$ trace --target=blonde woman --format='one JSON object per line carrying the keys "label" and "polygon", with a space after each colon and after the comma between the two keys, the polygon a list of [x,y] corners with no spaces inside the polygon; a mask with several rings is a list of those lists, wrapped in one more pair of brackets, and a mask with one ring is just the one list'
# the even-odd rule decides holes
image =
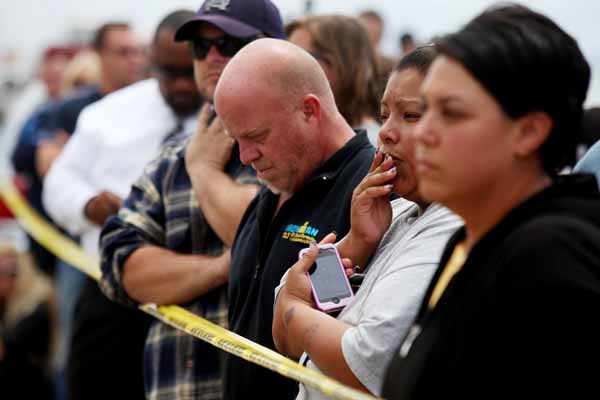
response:
{"label": "blonde woman", "polygon": [[49,281],[33,264],[29,254],[17,253],[12,247],[0,246],[0,390],[3,397],[16,398],[53,399],[50,381],[50,361],[54,337],[54,291]]}

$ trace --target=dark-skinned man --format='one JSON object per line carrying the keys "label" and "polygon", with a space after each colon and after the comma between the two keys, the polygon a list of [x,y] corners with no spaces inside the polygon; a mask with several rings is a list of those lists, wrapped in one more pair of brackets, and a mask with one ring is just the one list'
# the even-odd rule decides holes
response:
{"label": "dark-skinned man", "polygon": [[[227,311],[226,284],[229,274],[229,252],[227,247],[246,207],[257,191],[256,180],[251,167],[242,165],[232,139],[224,136],[219,116],[209,125],[211,111],[206,105],[201,113],[195,135],[188,142],[166,146],[161,155],[148,166],[141,178],[137,180],[117,216],[108,220],[101,234],[102,272],[102,289],[111,299],[128,304],[146,303],[178,304],[195,314],[223,326],[227,326]],[[205,0],[194,18],[178,29],[175,39],[188,41],[193,54],[197,87],[208,102],[212,102],[213,94],[221,73],[235,53],[259,36],[284,37],[283,24],[277,7],[270,0]],[[157,321],[150,327],[144,359],[148,400],[221,399],[222,352],[206,343]],[[217,186],[219,197],[228,200],[218,208],[224,208],[230,217],[225,224],[212,224],[212,211],[196,196],[194,182],[197,174],[198,156],[206,155],[217,168],[224,173],[244,195],[227,196],[232,185]],[[213,146],[212,139],[220,140],[224,146]]]}
{"label": "dark-skinned man", "polygon": [[[175,11],[165,17],[159,25],[152,43],[151,56],[153,77],[112,94],[84,110],[77,124],[75,133],[47,175],[44,192],[45,206],[56,222],[74,235],[81,235],[83,247],[90,256],[98,258],[97,240],[100,229],[106,218],[117,211],[132,182],[141,174],[145,165],[157,155],[163,143],[185,134],[194,132],[201,98],[195,86],[192,61],[187,45],[172,40],[176,29],[195,14],[190,11]],[[69,399],[100,399],[113,398],[144,399],[142,363],[144,343],[150,321],[143,313],[112,302],[104,297],[95,282],[88,280],[75,310],[75,324],[71,353],[68,364]]]}

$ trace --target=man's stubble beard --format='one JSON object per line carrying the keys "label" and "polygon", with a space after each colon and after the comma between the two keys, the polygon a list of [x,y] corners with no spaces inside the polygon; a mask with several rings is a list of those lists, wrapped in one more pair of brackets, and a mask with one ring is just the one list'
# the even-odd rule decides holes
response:
{"label": "man's stubble beard", "polygon": [[276,188],[267,181],[261,178],[258,178],[259,183],[262,185],[266,186],[273,194],[277,195],[281,194],[282,191],[280,189]]}

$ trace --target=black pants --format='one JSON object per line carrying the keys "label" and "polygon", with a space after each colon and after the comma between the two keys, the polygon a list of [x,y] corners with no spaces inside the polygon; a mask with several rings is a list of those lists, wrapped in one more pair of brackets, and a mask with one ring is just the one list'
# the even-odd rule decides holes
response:
{"label": "black pants", "polygon": [[126,307],[111,301],[102,294],[96,282],[88,278],[83,287],[74,312],[73,335],[67,365],[67,388],[69,400],[104,400],[114,398],[117,392],[119,398],[131,400],[144,400],[142,363],[144,345],[150,323],[151,317],[136,309]]}

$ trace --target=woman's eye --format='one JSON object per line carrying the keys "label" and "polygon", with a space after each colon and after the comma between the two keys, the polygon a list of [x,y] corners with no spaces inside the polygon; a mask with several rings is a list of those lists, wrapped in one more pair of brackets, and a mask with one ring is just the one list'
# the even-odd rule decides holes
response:
{"label": "woman's eye", "polygon": [[415,122],[419,121],[421,117],[421,113],[407,112],[405,113],[404,114],[404,119],[409,122]]}
{"label": "woman's eye", "polygon": [[463,115],[463,113],[459,111],[451,109],[442,109],[442,116],[445,118],[453,120],[458,119],[460,119]]}

